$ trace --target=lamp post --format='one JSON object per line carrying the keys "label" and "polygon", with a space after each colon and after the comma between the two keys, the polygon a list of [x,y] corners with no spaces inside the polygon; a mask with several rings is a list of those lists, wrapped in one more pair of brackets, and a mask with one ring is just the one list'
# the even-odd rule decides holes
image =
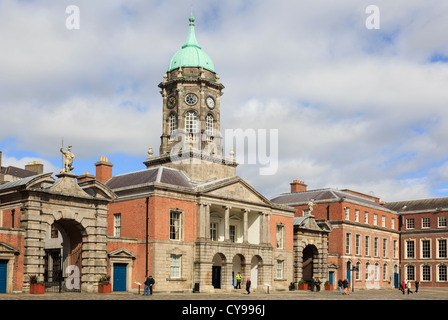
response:
{"label": "lamp post", "polygon": [[352,284],[352,292],[354,292],[354,283],[355,281],[353,276],[353,271],[359,271],[358,267],[354,267],[356,266],[353,267],[349,270],[352,272],[351,276]]}

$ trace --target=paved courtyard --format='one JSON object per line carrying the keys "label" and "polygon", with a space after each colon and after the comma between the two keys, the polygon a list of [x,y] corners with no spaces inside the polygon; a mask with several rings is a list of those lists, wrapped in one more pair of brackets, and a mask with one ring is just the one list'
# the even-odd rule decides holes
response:
{"label": "paved courtyard", "polygon": [[440,288],[421,288],[419,293],[407,294],[403,295],[399,290],[395,289],[366,290],[362,289],[356,290],[348,295],[341,295],[338,290],[314,292],[308,291],[293,291],[273,292],[267,293],[257,292],[247,295],[243,289],[225,293],[174,293],[158,292],[156,290],[152,296],[142,296],[143,289],[140,294],[136,293],[110,293],[106,294],[90,293],[46,293],[42,295],[22,294],[0,294],[0,300],[193,300],[273,300],[428,300],[432,301],[437,300],[448,300],[448,288],[444,289]]}

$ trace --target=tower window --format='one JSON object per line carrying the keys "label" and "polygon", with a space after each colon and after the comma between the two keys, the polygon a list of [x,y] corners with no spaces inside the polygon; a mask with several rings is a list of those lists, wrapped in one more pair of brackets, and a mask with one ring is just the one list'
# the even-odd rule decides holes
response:
{"label": "tower window", "polygon": [[212,135],[213,137],[213,121],[214,119],[212,115],[210,114],[208,114],[206,118],[206,133],[208,140]]}
{"label": "tower window", "polygon": [[192,133],[194,133],[193,134],[197,132],[197,114],[193,111],[189,111],[186,113],[185,128],[187,134]]}
{"label": "tower window", "polygon": [[169,129],[170,139],[171,141],[174,140],[174,135],[175,131],[177,128],[177,118],[176,114],[172,113],[169,117]]}

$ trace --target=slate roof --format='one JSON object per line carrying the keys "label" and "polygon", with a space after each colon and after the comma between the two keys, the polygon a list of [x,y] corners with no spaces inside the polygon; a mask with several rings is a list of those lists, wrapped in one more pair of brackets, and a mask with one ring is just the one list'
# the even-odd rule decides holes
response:
{"label": "slate roof", "polygon": [[311,190],[302,192],[288,193],[282,194],[270,200],[274,203],[286,205],[292,205],[307,204],[312,198],[315,202],[319,201],[321,202],[328,201],[339,201],[343,199],[345,201],[355,201],[364,205],[373,206],[379,209],[384,209],[383,206],[376,202],[372,199],[357,195],[352,193],[330,188],[326,189]]}
{"label": "slate roof", "polygon": [[49,174],[50,173],[35,174],[34,172],[34,175],[21,179],[12,181],[11,182],[7,182],[3,184],[0,184],[0,190],[6,190],[6,189],[18,187],[26,185],[33,180]]}
{"label": "slate roof", "polygon": [[165,167],[155,167],[157,168],[152,168],[134,172],[118,175],[111,178],[104,184],[112,190],[130,187],[140,185],[148,184],[156,182],[168,184],[176,186],[184,187],[189,188],[193,188],[193,187],[184,174],[178,170]]}
{"label": "slate roof", "polygon": [[0,170],[0,174],[10,175],[14,176],[18,178],[25,178],[36,175],[36,172],[31,171],[27,170],[12,166],[7,166],[9,167],[1,167]]}
{"label": "slate roof", "polygon": [[391,202],[384,204],[384,207],[399,213],[422,211],[443,210],[441,209],[448,210],[448,197],[443,197],[441,198],[435,198],[416,200],[403,201],[395,202]]}

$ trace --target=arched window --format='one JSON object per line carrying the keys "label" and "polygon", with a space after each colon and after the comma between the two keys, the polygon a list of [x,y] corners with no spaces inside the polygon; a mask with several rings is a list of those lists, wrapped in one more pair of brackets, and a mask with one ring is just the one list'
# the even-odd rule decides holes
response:
{"label": "arched window", "polygon": [[177,117],[175,113],[171,113],[169,117],[169,128],[170,140],[174,140],[175,132],[175,131],[177,128]]}
{"label": "arched window", "polygon": [[212,137],[214,133],[213,123],[214,119],[212,115],[210,114],[208,114],[206,118],[206,134],[208,139],[210,139],[211,135]]}
{"label": "arched window", "polygon": [[[197,131],[197,114],[193,111],[189,111],[186,113],[185,122],[185,130],[188,135],[191,133],[195,134]],[[195,138],[194,134],[193,137],[194,138]]]}

